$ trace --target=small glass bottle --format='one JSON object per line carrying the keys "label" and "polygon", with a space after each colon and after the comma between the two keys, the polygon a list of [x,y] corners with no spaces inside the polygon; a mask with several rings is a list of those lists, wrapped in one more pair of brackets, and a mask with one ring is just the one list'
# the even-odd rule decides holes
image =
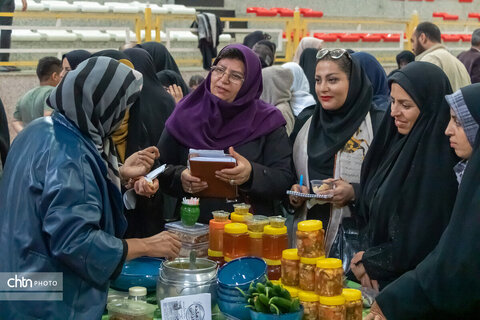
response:
{"label": "small glass bottle", "polygon": [[342,294],[343,284],[343,273],[342,262],[340,259],[330,258],[320,260],[316,263],[315,276],[315,291],[318,295],[323,296],[338,296]]}
{"label": "small glass bottle", "polygon": [[216,262],[219,269],[225,263],[224,256],[222,251],[216,251],[209,249],[208,250],[208,259]]}
{"label": "small glass bottle", "polygon": [[279,260],[274,260],[266,259],[264,258],[265,261],[267,265],[267,275],[269,280],[279,280],[281,276],[281,261]]}
{"label": "small glass bottle", "polygon": [[324,246],[324,233],[322,221],[318,220],[306,220],[298,223],[298,229],[296,233],[298,253],[300,257],[304,257],[311,258],[320,256],[325,255]]}
{"label": "small glass bottle", "polygon": [[299,291],[298,296],[300,302],[304,309],[304,312],[302,320],[318,320],[319,304],[319,297],[314,292],[308,291]]}
{"label": "small glass bottle", "polygon": [[342,294],[346,300],[345,304],[346,308],[346,320],[362,320],[363,314],[363,304],[361,291],[356,289],[344,288]]}
{"label": "small glass bottle", "polygon": [[138,286],[134,286],[136,287],[130,287],[129,290],[129,295],[128,299],[131,300],[145,302],[146,304],[147,298],[146,300],[147,290],[145,287]]}
{"label": "small glass bottle", "polygon": [[281,267],[281,275],[282,283],[287,286],[291,286],[295,287],[299,285],[299,258],[297,249],[287,249],[282,252]]}
{"label": "small glass bottle", "polygon": [[319,258],[304,258],[300,258],[299,271],[299,286],[301,290],[311,291],[315,291],[315,270],[317,262]]}
{"label": "small glass bottle", "polygon": [[287,226],[279,227],[280,228],[269,226],[265,226],[263,236],[263,255],[262,253],[263,258],[274,260],[281,260],[283,250],[287,249],[288,247]]}
{"label": "small glass bottle", "polygon": [[247,256],[249,253],[249,242],[248,229],[246,224],[240,223],[231,223],[225,225],[224,234],[223,252],[225,261],[228,262],[234,259],[241,257]]}
{"label": "small glass bottle", "polygon": [[341,296],[326,297],[322,296],[319,297],[319,315],[318,320],[346,320],[346,316],[345,297]]}

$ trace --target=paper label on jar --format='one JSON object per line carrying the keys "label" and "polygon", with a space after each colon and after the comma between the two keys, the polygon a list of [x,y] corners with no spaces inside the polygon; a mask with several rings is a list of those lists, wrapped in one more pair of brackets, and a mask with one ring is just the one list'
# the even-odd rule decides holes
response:
{"label": "paper label on jar", "polygon": [[161,304],[162,320],[207,320],[212,318],[211,309],[211,293],[203,293],[201,294],[173,297],[162,299]]}

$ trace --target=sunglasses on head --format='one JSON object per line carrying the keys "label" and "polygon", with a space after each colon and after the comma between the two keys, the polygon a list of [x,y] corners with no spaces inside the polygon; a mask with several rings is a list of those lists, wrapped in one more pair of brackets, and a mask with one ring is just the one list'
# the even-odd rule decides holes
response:
{"label": "sunglasses on head", "polygon": [[346,49],[336,49],[330,50],[325,48],[318,51],[316,57],[317,60],[320,60],[324,58],[328,55],[333,59],[337,60],[338,59],[345,55],[347,58],[351,59],[351,57],[349,53]]}

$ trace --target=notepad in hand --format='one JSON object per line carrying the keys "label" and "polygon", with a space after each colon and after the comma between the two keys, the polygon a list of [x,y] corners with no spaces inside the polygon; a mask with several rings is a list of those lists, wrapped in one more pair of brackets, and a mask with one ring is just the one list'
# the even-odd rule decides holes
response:
{"label": "notepad in hand", "polygon": [[236,166],[236,159],[220,150],[200,150],[190,149],[189,156],[189,164],[191,175],[199,178],[203,181],[207,182],[208,188],[198,193],[195,193],[196,196],[203,197],[223,198],[232,199],[238,196],[237,186],[222,181],[215,177],[215,172],[227,168],[232,168]]}

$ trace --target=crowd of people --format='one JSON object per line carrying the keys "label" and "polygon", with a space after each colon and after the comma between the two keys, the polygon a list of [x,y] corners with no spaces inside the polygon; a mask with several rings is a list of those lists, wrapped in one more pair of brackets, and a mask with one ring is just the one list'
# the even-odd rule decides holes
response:
{"label": "crowd of people", "polygon": [[[216,179],[238,187],[238,202],[249,203],[254,214],[287,216],[290,244],[294,247],[296,225],[306,219],[322,220],[325,231],[325,255],[342,259],[346,276],[377,293],[369,319],[412,319],[475,318],[480,299],[477,275],[480,265],[476,235],[480,205],[479,164],[480,84],[474,84],[480,77],[480,28],[472,34],[472,49],[455,58],[441,42],[440,29],[430,22],[419,23],[411,39],[413,52],[403,51],[397,55],[398,68],[388,75],[371,53],[322,48],[322,40],[303,37],[292,62],[275,65],[276,46],[264,32],[256,31],[246,37],[243,44],[228,45],[218,53],[206,78],[195,76],[186,84],[173,57],[162,44],[150,41],[122,51],[106,50],[93,53],[78,49],[64,55],[61,61],[50,56],[40,60],[36,71],[41,85],[27,92],[17,104],[12,125],[18,134],[10,147],[6,122],[0,122],[0,180],[0,247],[5,248],[0,264],[0,272],[63,272],[63,301],[32,302],[0,301],[1,315],[45,318],[53,314],[63,318],[98,318],[103,311],[110,280],[118,275],[125,261],[144,255],[171,258],[178,256],[181,244],[177,236],[163,230],[165,222],[178,219],[182,197],[194,196],[210,186],[192,173],[188,165],[189,149],[223,150],[236,160],[236,167],[215,171]],[[200,198],[200,223],[208,223],[214,210],[233,211],[233,202],[224,198]],[[286,190],[312,194],[310,180],[323,180],[334,185],[332,198],[320,199],[286,195]],[[136,205],[125,209],[121,194],[133,189]],[[168,166],[152,183],[144,175],[163,164]],[[6,121],[3,111],[0,121]]]}

